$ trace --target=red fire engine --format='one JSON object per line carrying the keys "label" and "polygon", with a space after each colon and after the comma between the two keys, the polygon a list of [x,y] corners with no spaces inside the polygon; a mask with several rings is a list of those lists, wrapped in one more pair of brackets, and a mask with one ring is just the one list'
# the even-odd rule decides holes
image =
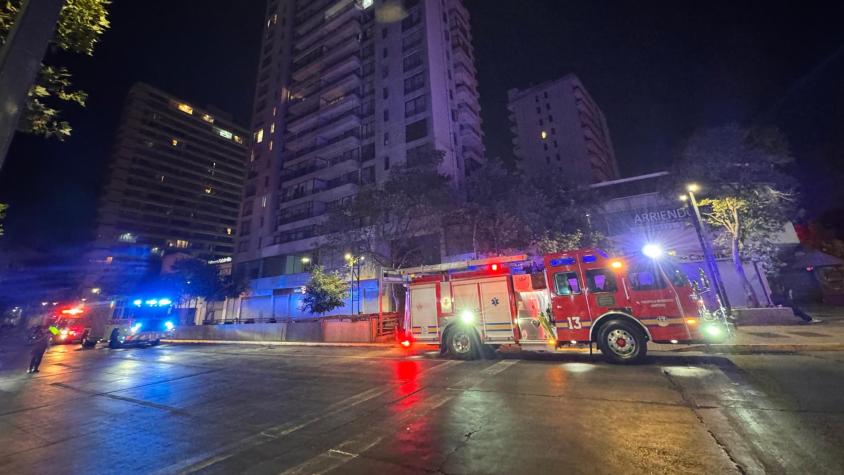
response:
{"label": "red fire engine", "polygon": [[720,341],[729,335],[729,325],[718,313],[707,311],[698,292],[679,269],[672,269],[668,262],[657,258],[657,248],[645,248],[647,256],[611,257],[601,249],[583,249],[570,252],[550,254],[535,260],[523,255],[406,269],[408,288],[402,345],[409,346],[414,342],[439,345],[442,352],[463,359],[475,358],[486,348],[496,348],[502,345],[516,345],[526,350],[552,351],[565,345],[597,344],[605,359],[614,363],[632,363],[641,361],[646,355],[648,343],[683,343]]}

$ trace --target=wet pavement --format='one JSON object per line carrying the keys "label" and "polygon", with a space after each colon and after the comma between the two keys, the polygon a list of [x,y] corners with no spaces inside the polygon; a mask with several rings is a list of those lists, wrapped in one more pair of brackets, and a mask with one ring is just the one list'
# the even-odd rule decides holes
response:
{"label": "wet pavement", "polygon": [[844,473],[844,352],[724,356],[656,353],[646,365],[631,367],[612,366],[583,354],[536,356],[512,353],[496,359],[466,362],[441,359],[434,354],[379,348],[353,348],[163,345],[157,348],[80,350],[75,346],[56,346],[49,350],[39,374],[31,376],[12,368],[13,352],[6,351],[0,371],[0,473],[295,473],[687,473]]}

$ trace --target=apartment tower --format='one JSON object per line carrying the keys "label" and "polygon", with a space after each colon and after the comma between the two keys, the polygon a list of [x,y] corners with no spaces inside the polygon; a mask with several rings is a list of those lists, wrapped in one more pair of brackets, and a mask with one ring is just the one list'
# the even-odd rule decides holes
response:
{"label": "apartment tower", "polygon": [[484,161],[479,104],[468,13],[460,0],[269,0],[256,90],[251,153],[235,257],[237,272],[251,279],[302,273],[302,257],[314,256],[325,214],[331,207],[353,196],[361,185],[382,183],[395,167],[432,148],[445,153],[441,169],[458,186]]}
{"label": "apartment tower", "polygon": [[85,281],[88,287],[108,287],[118,281],[126,283],[146,272],[151,262],[168,252],[177,252],[208,260],[224,259],[233,256],[239,206],[245,179],[249,132],[234,123],[229,115],[220,111],[204,109],[140,82],[132,87],[126,100],[111,154],[108,179],[99,203],[96,241],[89,260],[93,262]]}
{"label": "apartment tower", "polygon": [[525,169],[543,173],[556,172],[573,181],[586,184],[616,179],[619,175],[614,152],[604,114],[576,76],[571,74],[559,79],[550,81],[523,90],[511,89],[508,93],[508,106],[514,139],[514,153]]}

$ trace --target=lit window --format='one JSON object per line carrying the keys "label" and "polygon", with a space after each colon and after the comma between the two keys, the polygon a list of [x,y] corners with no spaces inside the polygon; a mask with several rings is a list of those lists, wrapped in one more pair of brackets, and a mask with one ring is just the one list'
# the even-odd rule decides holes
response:
{"label": "lit window", "polygon": [[214,122],[214,117],[208,114],[204,114],[202,117],[203,120],[207,122],[213,124]]}
{"label": "lit window", "polygon": [[233,134],[229,131],[215,127],[215,132],[222,137],[223,137],[227,139],[231,139],[233,138]]}
{"label": "lit window", "polygon": [[262,208],[266,208],[268,199],[267,195],[264,195],[262,198],[262,202],[261,204]]}
{"label": "lit window", "polygon": [[367,9],[373,5],[374,1],[375,0],[362,0],[362,5],[363,9]]}
{"label": "lit window", "polygon": [[176,240],[175,243],[171,242],[171,246],[182,249],[190,247],[189,246],[189,242],[185,240]]}
{"label": "lit window", "polygon": [[187,104],[181,103],[180,102],[177,106],[178,109],[183,112],[189,114],[193,115],[193,108]]}
{"label": "lit window", "polygon": [[275,117],[277,114],[277,107],[273,107],[272,112],[273,117]]}
{"label": "lit window", "polygon": [[257,143],[261,143],[263,140],[264,130],[262,129],[264,128],[260,129],[255,133],[255,142]]}
{"label": "lit window", "polygon": [[173,138],[171,141],[171,145],[175,147],[176,146],[178,146],[179,142],[177,139]]}
{"label": "lit window", "polygon": [[213,191],[214,190],[210,187],[206,187],[204,191],[205,191],[206,194],[211,194]]}
{"label": "lit window", "polygon": [[232,228],[226,228],[226,231],[227,235],[232,235],[233,231]]}
{"label": "lit window", "polygon": [[122,242],[126,242],[133,243],[137,241],[137,237],[131,233],[124,233],[120,235],[119,234],[118,240]]}
{"label": "lit window", "polygon": [[273,150],[273,142],[271,139],[268,144],[268,148],[270,151]]}
{"label": "lit window", "polygon": [[106,263],[108,264],[112,264],[113,260],[113,256],[107,256],[105,260]]}
{"label": "lit window", "polygon": [[239,144],[243,144],[243,140],[242,137],[238,136],[239,135],[234,135],[233,138],[234,141]]}
{"label": "lit window", "polygon": [[270,133],[274,133],[275,131],[275,123],[272,123],[270,127]]}
{"label": "lit window", "polygon": [[548,133],[547,132],[543,130],[540,135],[542,140],[543,140],[547,139],[548,135]]}

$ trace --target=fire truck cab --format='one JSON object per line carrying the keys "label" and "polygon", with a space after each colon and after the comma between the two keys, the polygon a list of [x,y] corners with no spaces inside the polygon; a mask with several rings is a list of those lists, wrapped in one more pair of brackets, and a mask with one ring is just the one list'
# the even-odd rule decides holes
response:
{"label": "fire truck cab", "polygon": [[596,344],[605,359],[613,363],[636,363],[646,356],[648,343],[683,343],[719,341],[729,335],[728,325],[706,310],[699,295],[679,269],[669,269],[666,262],[645,256],[611,257],[601,249],[583,249],[574,251],[544,255],[541,259],[530,259],[524,255],[422,267],[405,271],[408,288],[403,343],[406,347],[415,342],[439,345],[442,352],[463,359],[478,357],[484,350],[504,345],[517,345],[525,350],[553,351],[566,345]]}

